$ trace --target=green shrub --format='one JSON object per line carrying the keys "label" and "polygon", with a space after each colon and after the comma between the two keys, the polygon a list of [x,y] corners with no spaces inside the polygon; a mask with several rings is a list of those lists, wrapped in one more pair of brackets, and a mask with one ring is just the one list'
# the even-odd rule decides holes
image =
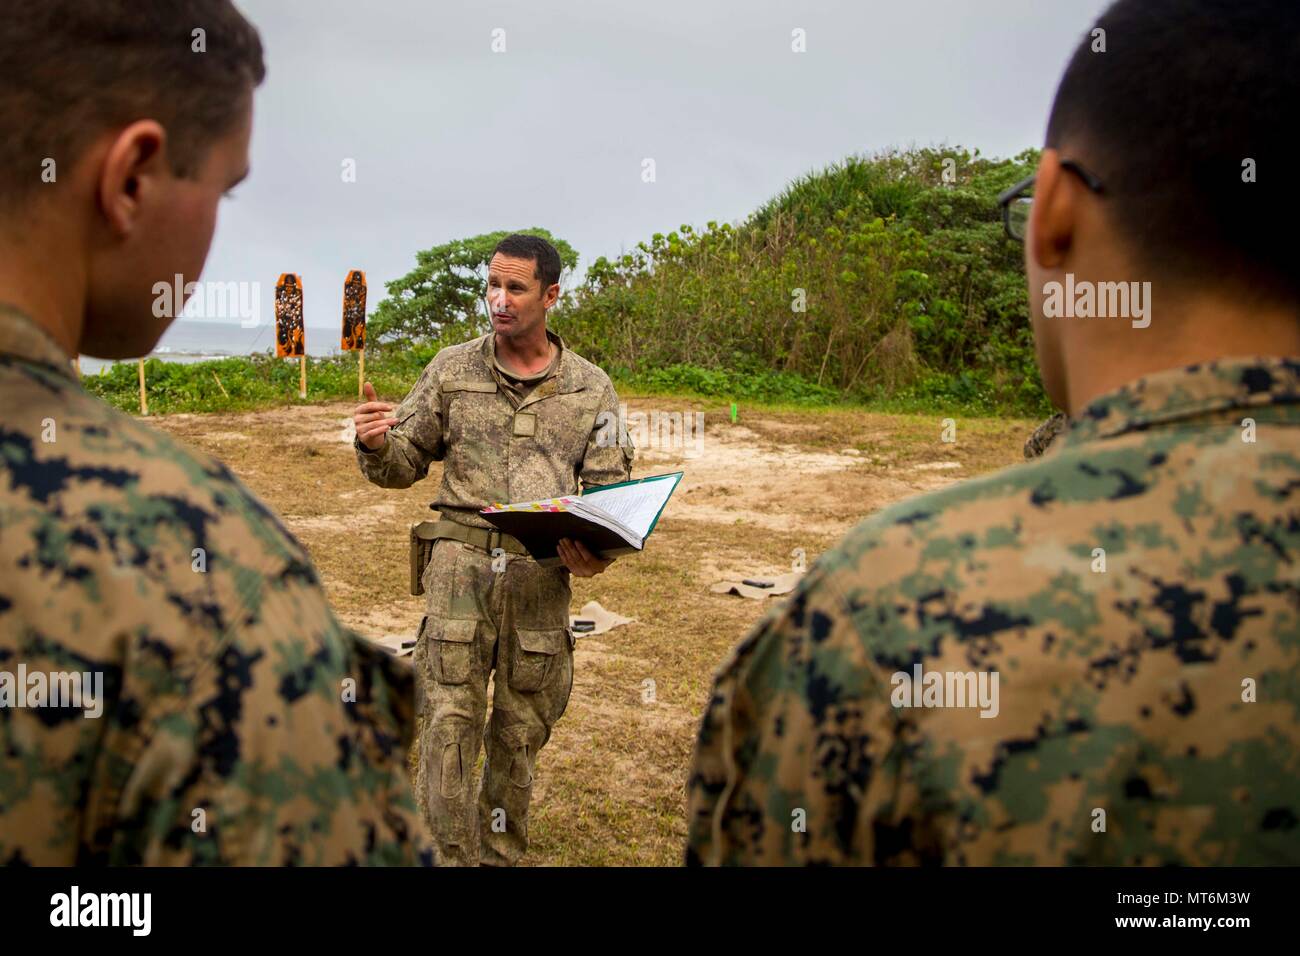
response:
{"label": "green shrub", "polygon": [[[576,349],[597,363],[622,369],[636,382],[677,381],[703,395],[720,380],[699,377],[705,371],[764,370],[812,389],[801,393],[850,400],[924,402],[1020,414],[1040,414],[1049,408],[1037,377],[1020,246],[1004,237],[995,195],[1034,167],[1038,154],[1029,150],[1012,160],[990,161],[960,149],[920,149],[853,158],[797,180],[739,226],[709,222],[701,231],[687,225],[667,234],[658,233],[617,259],[598,258],[582,284],[552,313],[553,323]],[[759,381],[774,394],[794,387]]]}
{"label": "green shrub", "polygon": [[[358,356],[352,352],[324,358],[308,357],[308,398],[298,399],[299,363],[297,359],[278,359],[267,352],[245,357],[233,357],[186,364],[150,358],[145,363],[148,406],[151,413],[238,411],[283,404],[304,404],[357,397]],[[380,393],[391,397],[404,395],[439,346],[430,342],[409,350],[367,351],[366,376]],[[119,362],[83,379],[85,390],[128,412],[139,412],[139,386],[136,362]]]}

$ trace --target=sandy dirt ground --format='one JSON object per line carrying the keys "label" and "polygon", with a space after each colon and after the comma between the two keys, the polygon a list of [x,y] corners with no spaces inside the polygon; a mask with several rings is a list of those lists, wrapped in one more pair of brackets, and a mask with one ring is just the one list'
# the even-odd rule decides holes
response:
{"label": "sandy dirt ground", "polygon": [[[733,424],[729,406],[660,397],[624,396],[629,412],[704,412],[704,433],[698,442],[667,441],[638,450],[634,477],[683,470],[684,477],[643,554],[620,559],[603,575],[574,582],[574,610],[591,600],[636,622],[577,642],[573,698],[538,761],[530,824],[532,844],[524,863],[534,865],[675,865],[681,861],[685,827],[685,785],[696,727],[716,670],[731,648],[778,598],[759,601],[711,593],[708,586],[720,580],[781,574],[803,559],[809,563],[864,517],[892,502],[1022,460],[1021,446],[1035,423],[1022,420],[957,418],[956,443],[942,442],[940,417],[880,415],[857,410],[781,411],[741,407]],[[409,490],[375,488],[360,476],[351,447],[351,404],[333,403],[238,414],[173,415],[149,420],[176,437],[223,460],[279,513],[311,553],[339,618],[367,637],[414,636],[425,600],[408,594],[408,525],[428,519],[441,465]]]}

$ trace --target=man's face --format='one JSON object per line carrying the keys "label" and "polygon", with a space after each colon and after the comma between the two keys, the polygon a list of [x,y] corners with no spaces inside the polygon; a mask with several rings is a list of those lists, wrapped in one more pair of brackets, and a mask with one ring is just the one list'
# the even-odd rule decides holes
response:
{"label": "man's face", "polygon": [[543,289],[541,280],[535,276],[537,265],[536,260],[510,257],[499,253],[494,255],[489,265],[487,297],[493,332],[507,338],[529,338],[539,326],[544,326],[547,310],[557,300],[558,284]]}
{"label": "man's face", "polygon": [[250,89],[240,120],[225,134],[213,142],[190,179],[175,176],[167,165],[141,180],[138,213],[129,234],[96,249],[89,268],[85,321],[80,346],[81,353],[104,358],[131,358],[149,353],[185,303],[168,301],[170,314],[155,316],[156,282],[174,287],[176,274],[182,275],[182,284],[198,281],[208,253],[217,218],[217,208],[222,196],[247,175],[252,121],[252,94]]}

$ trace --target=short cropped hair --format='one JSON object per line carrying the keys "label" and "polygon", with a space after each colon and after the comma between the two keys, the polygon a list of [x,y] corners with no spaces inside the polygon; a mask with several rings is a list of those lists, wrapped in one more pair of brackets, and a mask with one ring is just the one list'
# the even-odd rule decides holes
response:
{"label": "short cropped hair", "polygon": [[33,0],[15,4],[0,20],[0,58],[5,76],[0,84],[0,208],[18,206],[40,186],[47,158],[55,161],[56,169],[73,166],[96,136],[139,119],[156,119],[167,131],[169,160],[177,175],[192,176],[206,156],[209,145],[231,129],[241,115],[245,92],[259,85],[265,76],[262,47],[258,33],[229,0]]}
{"label": "short cropped hair", "polygon": [[1067,153],[1102,180],[1108,217],[1125,236],[1143,268],[1190,288],[1227,284],[1270,301],[1292,303],[1300,300],[1300,273],[1291,244],[1279,239],[1300,226],[1295,182],[1297,107],[1300,95],[1300,4],[1297,0],[1117,0],[1101,16],[1076,49],[1059,84],[1048,122],[1046,145]]}
{"label": "short cropped hair", "polygon": [[494,257],[498,253],[513,258],[530,259],[535,261],[534,277],[541,279],[541,288],[543,292],[553,284],[558,283],[562,269],[562,263],[559,253],[551,243],[541,237],[525,234],[512,234],[499,241],[493,252]]}

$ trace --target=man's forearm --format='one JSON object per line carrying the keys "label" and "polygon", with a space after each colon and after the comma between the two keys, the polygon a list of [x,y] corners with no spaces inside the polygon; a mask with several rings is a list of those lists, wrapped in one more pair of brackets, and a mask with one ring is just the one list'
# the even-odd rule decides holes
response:
{"label": "man's forearm", "polygon": [[354,447],[359,467],[363,475],[372,483],[381,487],[398,489],[408,487],[424,476],[412,464],[404,453],[402,447],[404,440],[390,433],[385,436],[385,443],[377,450],[366,449],[358,440],[354,440]]}

